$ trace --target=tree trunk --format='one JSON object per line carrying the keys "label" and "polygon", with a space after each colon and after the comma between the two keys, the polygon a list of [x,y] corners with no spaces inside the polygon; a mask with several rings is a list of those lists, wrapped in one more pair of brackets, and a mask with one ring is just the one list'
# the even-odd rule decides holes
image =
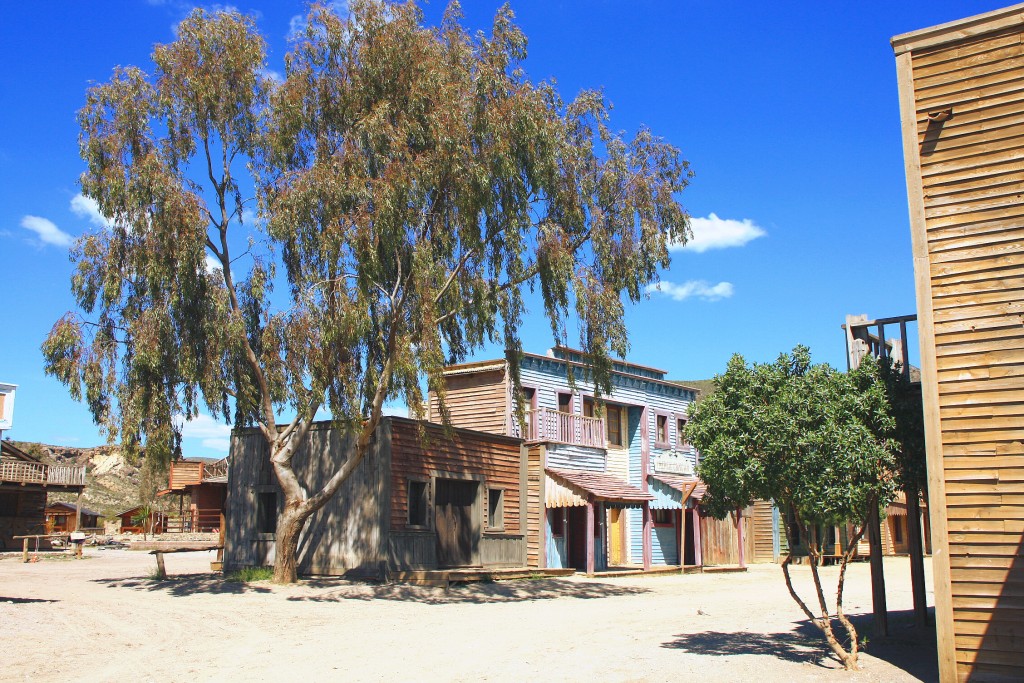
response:
{"label": "tree trunk", "polygon": [[311,514],[301,514],[298,508],[302,504],[298,501],[287,501],[284,509],[279,516],[275,536],[275,556],[273,582],[280,584],[289,584],[297,582],[298,578],[297,567],[297,548],[300,535],[306,521]]}
{"label": "tree trunk", "polygon": [[914,610],[915,624],[920,627],[927,626],[928,618],[925,583],[923,550],[919,498],[919,493],[917,487],[907,487],[905,492],[907,503],[907,536]]}

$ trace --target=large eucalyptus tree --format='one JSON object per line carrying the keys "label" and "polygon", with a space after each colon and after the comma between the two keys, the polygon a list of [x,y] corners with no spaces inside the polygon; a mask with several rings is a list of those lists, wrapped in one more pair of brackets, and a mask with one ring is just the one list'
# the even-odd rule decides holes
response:
{"label": "large eucalyptus tree", "polygon": [[[564,102],[551,84],[529,82],[521,68],[527,42],[506,6],[498,11],[489,36],[466,32],[457,5],[450,6],[440,27],[426,28],[418,6],[357,0],[345,17],[315,6],[287,57],[283,83],[264,77],[265,47],[251,20],[235,13],[194,13],[181,24],[176,42],[155,48],[153,76],[134,68],[118,69],[109,83],[91,88],[81,114],[82,186],[113,226],[81,240],[73,255],[79,266],[72,285],[81,310],[59,320],[44,345],[48,371],[86,399],[95,419],[132,449],[143,445],[148,458],[167,458],[178,438],[175,416],[194,416],[201,407],[238,425],[259,427],[285,498],[276,533],[276,582],[296,580],[296,548],[303,525],[336,491],[365,455],[386,401],[399,399],[420,415],[424,386],[443,394],[440,371],[488,343],[503,344],[514,362],[527,309],[527,291],[539,288],[547,322],[559,342],[578,332],[598,386],[608,387],[611,356],[626,353],[623,299],[635,301],[669,262],[667,243],[688,237],[688,216],[676,199],[691,175],[678,150],[644,129],[628,140],[608,126],[608,106],[597,91]],[[354,449],[320,490],[308,490],[291,466],[319,410],[356,434]],[[248,210],[249,196],[257,199],[259,220]]]}

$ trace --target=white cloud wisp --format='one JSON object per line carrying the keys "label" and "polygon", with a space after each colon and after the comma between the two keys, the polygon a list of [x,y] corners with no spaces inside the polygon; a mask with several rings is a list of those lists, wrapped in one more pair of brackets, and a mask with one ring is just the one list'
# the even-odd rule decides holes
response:
{"label": "white cloud wisp", "polygon": [[176,420],[181,429],[182,437],[199,439],[202,446],[222,453],[226,456],[230,448],[230,441],[231,427],[218,422],[209,415],[201,413],[194,418],[186,421],[179,415]]}
{"label": "white cloud wisp", "polygon": [[646,289],[647,293],[660,293],[676,301],[683,301],[687,299],[696,297],[705,301],[712,302],[731,297],[734,292],[733,284],[725,281],[712,285],[706,281],[700,280],[696,280],[680,283],[663,281],[657,284],[648,285]]}
{"label": "white cloud wisp", "polygon": [[29,215],[25,215],[20,222],[21,227],[33,232],[36,236],[41,244],[55,246],[61,248],[67,248],[71,246],[74,241],[74,237],[63,231],[55,224],[51,221],[45,218]]}
{"label": "white cloud wisp", "polygon": [[693,238],[684,244],[676,243],[670,246],[670,250],[677,251],[689,251],[700,253],[710,250],[744,246],[751,241],[767,234],[766,231],[749,219],[737,220],[720,218],[714,213],[710,213],[707,218],[696,217],[691,219]]}
{"label": "white cloud wisp", "polygon": [[76,216],[88,220],[93,226],[104,228],[109,228],[113,225],[111,221],[101,214],[98,204],[94,199],[87,197],[82,194],[78,194],[70,201],[70,209]]}

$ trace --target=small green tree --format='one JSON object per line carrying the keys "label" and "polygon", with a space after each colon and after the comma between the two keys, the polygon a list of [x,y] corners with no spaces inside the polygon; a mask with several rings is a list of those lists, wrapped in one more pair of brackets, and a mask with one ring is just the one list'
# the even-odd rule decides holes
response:
{"label": "small green tree", "polygon": [[[821,630],[830,647],[847,669],[858,669],[858,640],[856,630],[843,611],[843,589],[846,570],[872,509],[879,510],[891,502],[895,494],[896,446],[891,436],[895,426],[877,364],[865,363],[851,373],[841,373],[824,364],[811,365],[809,349],[797,346],[791,354],[783,354],[773,363],[748,365],[741,355],[732,356],[725,373],[715,378],[717,390],[695,408],[687,426],[687,438],[701,453],[699,472],[708,489],[703,503],[710,513],[719,518],[758,499],[769,500],[793,520],[807,549],[818,608],[817,615],[794,588],[789,571],[795,544],[789,524],[784,524],[790,549],[782,564],[787,590],[810,620]],[[821,527],[856,524],[841,555],[834,613],[829,610],[819,571],[823,553]],[[845,648],[833,630],[833,618],[844,627],[849,641]]]}
{"label": "small green tree", "polygon": [[[688,237],[688,216],[676,199],[691,175],[678,150],[644,129],[628,140],[608,127],[608,106],[598,92],[585,92],[566,104],[550,84],[530,82],[521,68],[527,42],[507,7],[498,11],[490,35],[472,35],[461,26],[458,4],[451,5],[440,27],[426,28],[417,5],[353,0],[345,17],[315,6],[287,59],[283,84],[264,78],[264,43],[250,20],[234,13],[194,13],[180,25],[176,42],[154,49],[155,77],[135,68],[117,69],[111,82],[90,89],[80,117],[84,194],[95,200],[114,227],[82,239],[73,255],[78,267],[71,286],[84,315],[71,312],[55,325],[43,347],[47,370],[87,402],[95,419],[132,450],[144,444],[146,457],[168,459],[179,437],[174,415],[193,416],[202,404],[215,416],[260,429],[284,499],[276,530],[275,582],[296,581],[296,550],[305,521],[332,497],[365,456],[387,400],[401,400],[421,417],[424,385],[443,396],[442,368],[493,342],[510,350],[515,382],[526,293],[538,289],[555,340],[567,342],[566,319],[575,320],[599,390],[610,386],[611,356],[627,353],[623,299],[637,301],[669,260],[667,244]],[[354,451],[339,459],[322,489],[309,491],[292,466],[320,409],[356,435]],[[254,223],[246,209],[258,204],[262,221]]]}

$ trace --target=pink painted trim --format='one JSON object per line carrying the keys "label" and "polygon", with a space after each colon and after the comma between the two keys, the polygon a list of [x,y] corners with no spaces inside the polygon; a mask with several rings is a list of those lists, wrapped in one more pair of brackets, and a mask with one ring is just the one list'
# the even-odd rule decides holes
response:
{"label": "pink painted trim", "polygon": [[586,570],[588,575],[594,574],[595,570],[594,544],[595,526],[595,505],[592,501],[587,503],[586,512]]}

